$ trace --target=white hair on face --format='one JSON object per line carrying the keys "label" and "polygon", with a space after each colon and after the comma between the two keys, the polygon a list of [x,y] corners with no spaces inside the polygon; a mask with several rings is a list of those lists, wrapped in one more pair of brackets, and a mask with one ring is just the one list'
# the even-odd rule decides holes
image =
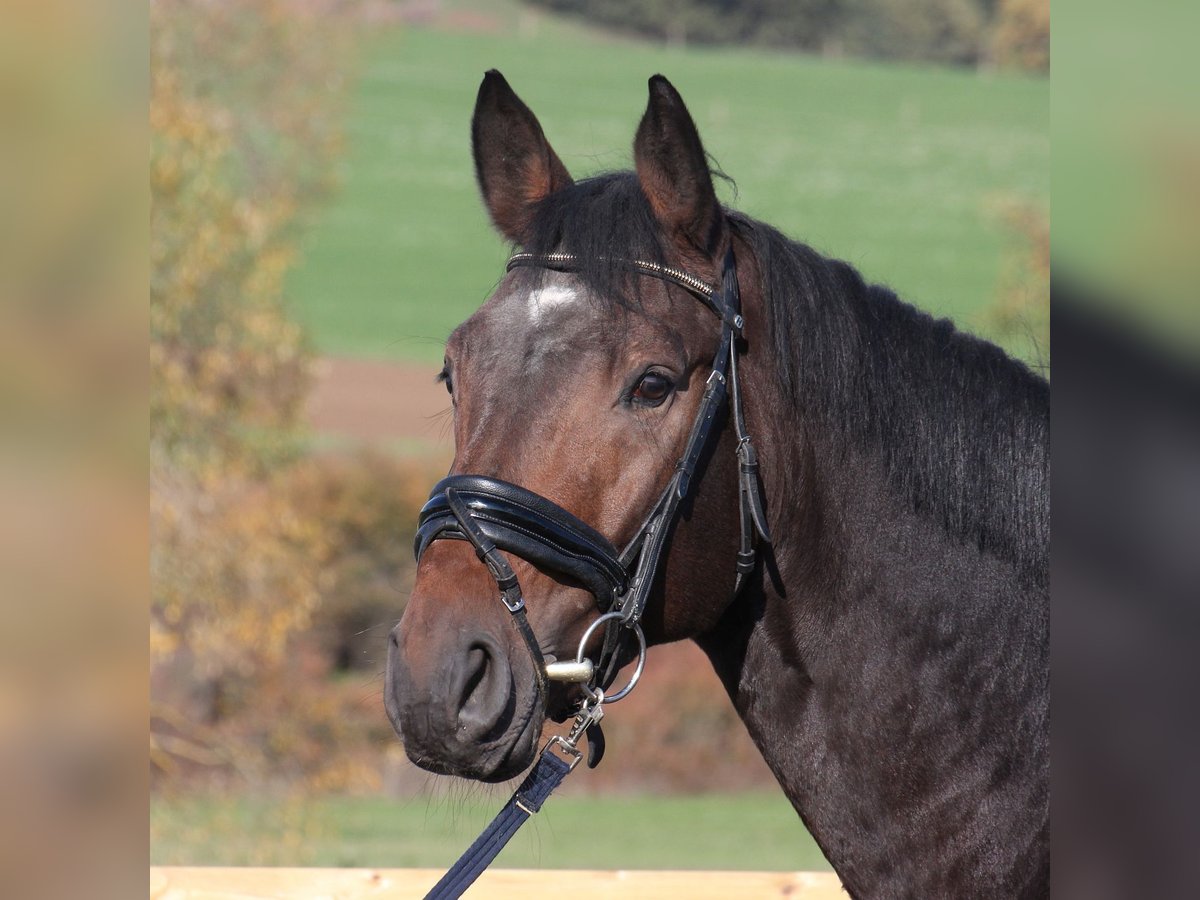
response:
{"label": "white hair on face", "polygon": [[539,324],[543,314],[550,310],[575,301],[579,298],[579,294],[572,288],[558,285],[547,285],[531,292],[528,299],[528,311],[531,322],[535,325]]}

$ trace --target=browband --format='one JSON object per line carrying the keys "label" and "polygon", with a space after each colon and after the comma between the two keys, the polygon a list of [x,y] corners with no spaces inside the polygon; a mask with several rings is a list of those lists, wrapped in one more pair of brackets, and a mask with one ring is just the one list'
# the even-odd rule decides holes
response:
{"label": "browband", "polygon": [[[716,301],[720,289],[680,269],[644,260],[616,258],[614,262],[645,275],[676,284],[690,292],[723,321],[728,314],[737,318],[731,323],[738,332],[743,325],[738,311]],[[575,272],[581,270],[578,255],[561,252],[539,254],[519,252],[512,255],[506,264],[506,272],[518,267],[538,267],[564,272]]]}

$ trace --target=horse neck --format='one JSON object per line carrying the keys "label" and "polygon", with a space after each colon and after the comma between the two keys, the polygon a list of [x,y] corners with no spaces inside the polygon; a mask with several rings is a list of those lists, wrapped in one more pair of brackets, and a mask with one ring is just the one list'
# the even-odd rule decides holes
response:
{"label": "horse neck", "polygon": [[879,459],[848,447],[838,436],[801,423],[783,396],[772,396],[771,360],[750,355],[744,363],[751,431],[758,437],[774,545],[765,556],[762,581],[743,592],[714,631],[700,639],[748,729],[787,794],[852,894],[870,896],[1022,895],[1046,878],[1046,770],[1048,766],[1045,592],[1015,567],[951,533],[898,494]]}

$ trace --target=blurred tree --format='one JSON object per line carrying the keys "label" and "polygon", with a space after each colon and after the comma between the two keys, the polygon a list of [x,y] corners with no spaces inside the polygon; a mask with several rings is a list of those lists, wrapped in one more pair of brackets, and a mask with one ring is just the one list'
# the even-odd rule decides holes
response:
{"label": "blurred tree", "polygon": [[341,144],[336,123],[341,94],[339,29],[301,2],[261,0],[237,4],[194,4],[176,0],[158,0],[151,9],[151,284],[152,448],[158,459],[201,474],[207,466],[248,472],[284,450],[307,389],[306,354],[302,334],[283,309],[282,280],[291,258],[291,243],[302,214],[333,185],[333,162]]}
{"label": "blurred tree", "polygon": [[530,0],[536,4],[570,14],[578,15],[609,26],[677,43],[755,43],[767,46],[819,49],[824,35],[836,24],[840,0],[685,0]]}
{"label": "blurred tree", "polygon": [[299,217],[332,183],[332,163],[337,147],[338,29],[300,3],[258,0],[235,4],[194,4],[176,0],[158,0],[151,9],[151,285],[150,289],[152,657],[187,667],[196,684],[208,686],[198,707],[206,719],[220,718],[221,679],[245,675],[281,654],[288,635],[306,624],[317,601],[317,567],[325,540],[322,528],[277,487],[280,465],[292,456],[308,378],[308,354],[303,334],[285,313],[282,286]]}
{"label": "blurred tree", "polygon": [[528,0],[532,3],[589,19],[600,24],[674,42],[746,44],[820,52],[843,52],[873,58],[924,60],[956,64],[976,64],[982,57],[985,27],[998,0],[739,0],[562,0]]}
{"label": "blurred tree", "polygon": [[440,475],[430,466],[399,462],[379,454],[365,453],[347,457],[318,457],[293,468],[287,491],[293,502],[312,520],[324,523],[318,587],[319,605],[313,616],[312,633],[329,664],[336,670],[377,672],[382,668],[388,630],[397,622],[405,604],[413,567],[412,544],[417,512],[428,496],[429,487]]}
{"label": "blurred tree", "polygon": [[246,474],[269,466],[268,449],[258,439],[277,440],[294,427],[306,387],[306,357],[301,332],[282,312],[281,283],[291,252],[284,233],[294,209],[294,198],[274,195],[256,203],[231,187],[236,161],[229,132],[227,109],[187,96],[169,61],[159,58],[155,63],[151,103],[152,146],[151,177],[151,388],[152,455],[157,463],[179,467],[197,476],[236,469]]}
{"label": "blurred tree", "polygon": [[756,3],[746,5],[746,27],[743,39],[750,43],[780,48],[797,48],[814,52],[825,50],[831,38],[839,33],[844,11],[842,0],[761,0]]}
{"label": "blurred tree", "polygon": [[993,61],[998,65],[1024,69],[1029,71],[1048,72],[1050,65],[1050,0],[999,0],[991,40],[991,53]]}
{"label": "blurred tree", "polygon": [[950,64],[973,65],[980,59],[984,33],[984,15],[976,0],[844,0],[841,37],[845,51],[850,55],[894,60],[924,60]]}

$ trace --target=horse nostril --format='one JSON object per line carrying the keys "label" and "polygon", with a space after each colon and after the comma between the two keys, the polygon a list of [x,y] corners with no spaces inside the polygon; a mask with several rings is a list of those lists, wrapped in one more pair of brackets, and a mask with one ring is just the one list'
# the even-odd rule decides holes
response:
{"label": "horse nostril", "polygon": [[459,697],[458,723],[460,735],[469,740],[481,740],[487,738],[496,731],[502,731],[507,723],[502,721],[508,702],[510,691],[510,679],[507,661],[496,649],[483,642],[476,642],[468,649],[463,664],[462,688]]}
{"label": "horse nostril", "polygon": [[459,702],[460,710],[466,707],[486,677],[491,654],[484,647],[477,645],[471,648],[467,654],[466,668],[467,672]]}

